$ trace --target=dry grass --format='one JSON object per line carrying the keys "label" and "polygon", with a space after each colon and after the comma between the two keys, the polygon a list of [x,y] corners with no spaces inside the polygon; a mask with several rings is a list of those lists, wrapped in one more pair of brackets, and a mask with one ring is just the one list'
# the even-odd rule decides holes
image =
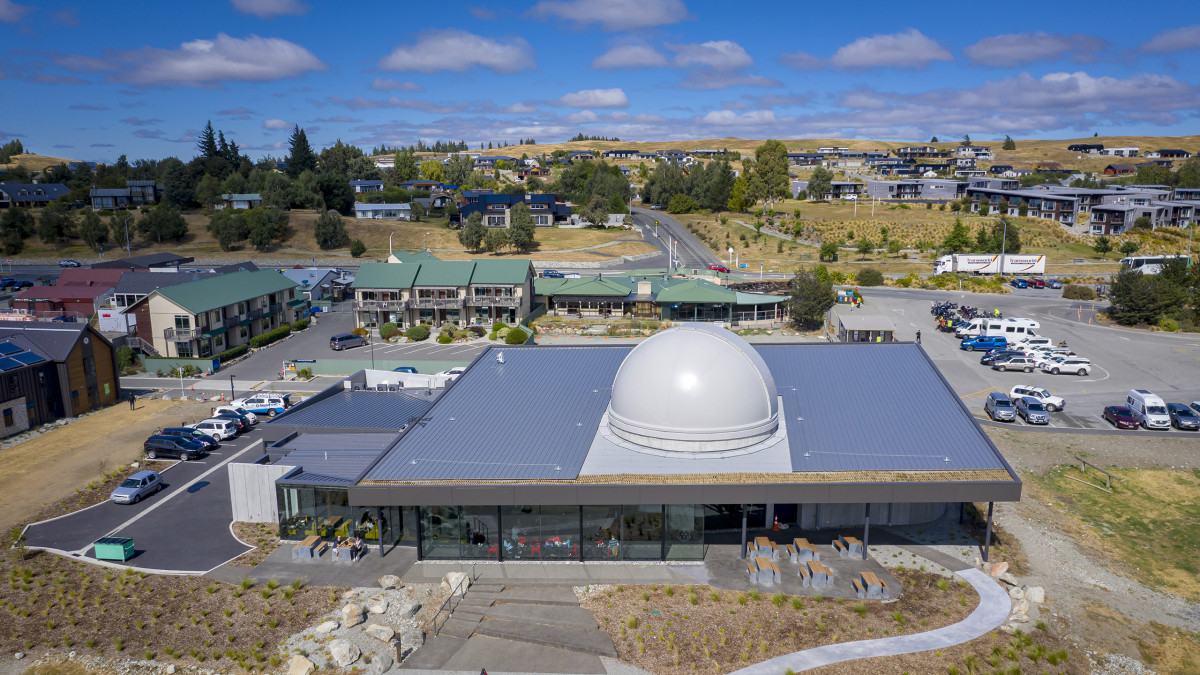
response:
{"label": "dry grass", "polygon": [[279,527],[276,523],[240,522],[232,523],[233,532],[236,537],[245,544],[256,547],[227,563],[231,566],[253,568],[264,560],[280,546]]}
{"label": "dry grass", "polygon": [[17,166],[21,166],[26,168],[33,172],[42,171],[46,168],[80,160],[62,158],[43,155],[25,153],[27,154],[14,155],[8,164],[0,164],[0,168],[12,168]]}

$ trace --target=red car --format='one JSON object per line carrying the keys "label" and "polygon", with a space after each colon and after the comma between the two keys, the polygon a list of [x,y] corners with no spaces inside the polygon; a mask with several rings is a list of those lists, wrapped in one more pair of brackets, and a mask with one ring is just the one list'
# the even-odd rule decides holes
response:
{"label": "red car", "polygon": [[716,271],[724,273],[730,273],[731,271],[729,268],[718,264],[710,264],[709,270]]}
{"label": "red car", "polygon": [[1104,408],[1103,413],[1103,418],[1119,429],[1138,429],[1139,423],[1129,408],[1122,406],[1109,406]]}
{"label": "red car", "polygon": [[1040,278],[1033,278],[1028,280],[1028,286],[1031,288],[1035,288],[1042,289],[1046,288],[1046,283],[1044,279]]}

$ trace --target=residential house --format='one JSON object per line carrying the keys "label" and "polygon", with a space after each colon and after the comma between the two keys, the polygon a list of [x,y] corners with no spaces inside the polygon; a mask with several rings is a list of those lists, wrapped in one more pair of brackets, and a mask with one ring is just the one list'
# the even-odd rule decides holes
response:
{"label": "residential house", "polygon": [[1002,177],[1019,179],[1025,176],[1032,175],[1033,171],[1030,169],[1009,169],[1001,174]]}
{"label": "residential house", "polygon": [[536,166],[528,167],[517,169],[514,173],[516,180],[524,180],[528,178],[538,177],[542,177],[550,175],[550,171],[539,166]]}
{"label": "residential house", "polygon": [[1104,149],[1104,144],[1072,144],[1067,146],[1067,151],[1078,152],[1088,154],[1100,154]]}
{"label": "residential house", "polygon": [[996,214],[1018,216],[1023,205],[1026,209],[1028,217],[1052,220],[1063,225],[1073,225],[1078,211],[1077,198],[1072,196],[1051,194],[1047,191],[1032,189],[1004,190],[976,187],[967,187],[967,197],[971,199],[971,210],[985,215]]}
{"label": "residential house", "polygon": [[786,154],[789,166],[816,166],[820,165],[824,157],[822,154],[818,153],[795,152]]}
{"label": "residential house", "polygon": [[1200,201],[1200,188],[1186,188],[1180,187],[1174,189],[1173,196],[1173,200],[1190,201]]}
{"label": "residential house", "polygon": [[85,165],[90,170],[94,172],[99,166],[97,162],[91,161],[74,161],[66,163],[68,168],[71,172],[76,172]]}
{"label": "residential house", "polygon": [[950,164],[955,167],[960,168],[974,168],[976,165],[976,157],[956,157]]}
{"label": "residential house", "polygon": [[382,180],[351,180],[349,183],[355,193],[358,194],[374,192],[382,192],[384,189],[384,184]]}
{"label": "residential house", "polygon": [[302,298],[309,302],[325,299],[340,301],[345,289],[349,284],[349,280],[340,270],[332,268],[307,268],[298,266],[291,269],[281,270],[282,274],[294,282],[297,286],[298,298]]}
{"label": "residential house", "polygon": [[977,168],[973,169],[956,169],[953,173],[954,177],[965,178],[984,177],[988,174],[982,169]]}
{"label": "residential house", "polygon": [[[1192,157],[1192,153],[1181,149],[1161,149],[1157,151],[1156,156],[1165,159],[1187,159]],[[1147,158],[1152,155],[1146,154]]]}
{"label": "residential house", "polygon": [[896,157],[908,159],[941,158],[950,157],[950,151],[945,151],[933,146],[908,146],[899,148],[893,151]]}
{"label": "residential house", "polygon": [[488,227],[509,227],[512,207],[520,203],[526,204],[532,213],[536,227],[550,227],[560,223],[569,222],[571,218],[571,207],[556,195],[550,194],[527,194],[478,194],[476,201],[469,201],[460,207],[459,222],[465,222],[474,212],[480,212],[483,216],[483,223]]}
{"label": "residential house", "polygon": [[356,219],[396,220],[411,221],[411,203],[376,204],[355,202],[354,206]]}
{"label": "residential house", "polygon": [[651,152],[642,152],[640,151],[635,154],[636,159],[643,160],[649,160],[653,161],[658,159],[657,153]]}
{"label": "residential house", "polygon": [[[111,294],[101,298],[104,302],[97,309],[98,326],[100,330],[112,333],[135,334],[136,315],[124,311],[157,289],[195,281],[213,276],[219,272],[212,271],[135,270],[122,272],[118,281]],[[253,263],[244,263],[252,267]]]}
{"label": "residential house", "polygon": [[68,187],[59,183],[28,183],[6,182],[0,184],[0,208],[21,207],[29,208],[44,206],[57,199],[70,193]]}
{"label": "residential house", "polygon": [[611,149],[603,153],[603,157],[607,159],[635,159],[638,151],[629,149]]}
{"label": "residential house", "polygon": [[[865,186],[861,183],[846,181],[833,181],[830,185],[830,191],[820,198],[826,200],[835,199],[855,199],[863,190]],[[791,183],[793,198],[798,198],[800,194],[807,191],[809,181],[794,180]]]}
{"label": "residential house", "polygon": [[1111,203],[1093,206],[1088,223],[1089,227],[1089,233],[1095,235],[1113,235],[1120,234],[1132,227],[1134,222],[1140,218],[1145,217],[1151,219],[1151,226],[1154,230],[1161,225],[1166,209],[1157,205],[1139,205],[1127,203]]}
{"label": "residential house", "polygon": [[488,195],[495,194],[493,190],[489,189],[480,189],[476,190],[466,190],[462,191],[459,203],[461,207],[466,205],[479,203],[483,196]]}
{"label": "residential house", "polygon": [[0,436],[9,436],[63,418],[73,417],[118,402],[121,394],[114,347],[103,335],[86,323],[0,322]]}
{"label": "residential house", "polygon": [[[1075,197],[1078,213],[1089,213],[1094,206],[1107,203],[1112,203],[1117,196],[1128,196],[1124,191],[1115,189],[1077,188],[1055,185],[1041,185],[1034,188],[1060,195]],[[1019,185],[1010,189],[1018,189]]]}
{"label": "residential house", "polygon": [[955,156],[959,158],[969,158],[977,160],[991,160],[993,157],[993,153],[990,147],[969,145],[965,146],[959,145],[955,150]]}
{"label": "residential house", "polygon": [[408,191],[426,191],[431,193],[436,191],[440,191],[445,187],[440,181],[426,180],[411,180],[399,184],[398,187]]}
{"label": "residential house", "polygon": [[941,179],[925,179],[905,179],[898,181],[866,181],[865,195],[872,199],[897,200],[947,201],[960,198],[965,192],[967,184],[960,181]]}
{"label": "residential house", "polygon": [[389,154],[371,158],[374,164],[380,170],[392,169],[395,165],[395,155]]}
{"label": "residential house", "polygon": [[505,156],[481,156],[475,159],[474,170],[494,170],[499,162],[504,162],[508,168],[512,168],[516,165],[518,160],[516,158]]}
{"label": "residential house", "polygon": [[93,211],[128,209],[132,202],[130,188],[93,188],[89,191],[89,198]]}
{"label": "residential house", "polygon": [[950,173],[957,167],[952,163],[918,163],[912,166],[916,173],[923,175],[930,173],[936,174],[943,173]]}
{"label": "residential house", "polygon": [[1005,172],[1013,169],[1014,168],[1010,165],[994,164],[987,169],[988,173],[998,175],[1002,174]]}
{"label": "residential house", "polygon": [[1173,168],[1173,161],[1165,159],[1157,159],[1149,161],[1136,164],[1137,170],[1144,167],[1157,168],[1164,168],[1169,169]]}
{"label": "residential house", "polygon": [[1118,147],[1114,148],[1104,148],[1097,153],[1102,156],[1111,156],[1131,158],[1138,156],[1139,148],[1137,147]]}
{"label": "residential house", "polygon": [[162,190],[154,180],[125,180],[126,187],[129,191],[130,202],[136,206],[147,204],[157,203],[161,197]]}
{"label": "residential house", "polygon": [[237,194],[225,193],[220,196],[220,202],[212,207],[217,210],[226,209],[237,209],[244,210],[263,206],[261,194],[255,193]]}
{"label": "residential house", "polygon": [[453,197],[447,193],[439,193],[426,197],[414,197],[411,203],[420,205],[424,208],[426,213],[430,213],[434,209],[443,209],[453,201]]}
{"label": "residential house", "polygon": [[441,259],[427,250],[400,250],[391,253],[385,262],[396,264],[436,261]]}
{"label": "residential house", "polygon": [[995,177],[975,177],[968,181],[967,187],[975,187],[996,189],[1003,190],[1016,190],[1020,189],[1020,184],[1018,180]]}
{"label": "residential house", "polygon": [[234,272],[155,290],[125,311],[136,314],[136,333],[142,347],[148,346],[155,352],[164,356],[189,358],[210,356],[250,341],[254,337],[294,321],[306,300],[298,294],[295,282],[275,270]]}
{"label": "residential house", "polygon": [[389,321],[404,329],[423,322],[437,328],[446,323],[489,325],[499,320],[514,325],[529,314],[533,306],[532,280],[535,275],[529,259],[452,261],[430,260],[402,263],[366,263],[361,266],[353,284],[355,322],[358,327],[375,328]]}
{"label": "residential house", "polygon": [[851,151],[848,147],[836,146],[822,146],[817,149],[816,153],[826,156],[835,157],[840,156]]}
{"label": "residential house", "polygon": [[1109,164],[1104,168],[1103,173],[1108,176],[1117,176],[1133,174],[1137,171],[1133,166],[1126,164]]}
{"label": "residential house", "polygon": [[91,264],[92,269],[119,269],[123,270],[138,269],[150,269],[177,268],[181,265],[194,262],[194,258],[189,256],[182,256],[167,252],[154,253],[124,258],[102,261]]}
{"label": "residential house", "polygon": [[597,157],[594,152],[585,150],[577,150],[570,153],[570,158],[577,161],[584,160],[593,160]]}
{"label": "residential house", "polygon": [[101,269],[69,268],[61,271],[57,284],[53,286],[34,286],[26,289],[12,299],[12,307],[18,313],[27,314],[47,320],[87,321],[112,292],[124,272],[119,269]]}

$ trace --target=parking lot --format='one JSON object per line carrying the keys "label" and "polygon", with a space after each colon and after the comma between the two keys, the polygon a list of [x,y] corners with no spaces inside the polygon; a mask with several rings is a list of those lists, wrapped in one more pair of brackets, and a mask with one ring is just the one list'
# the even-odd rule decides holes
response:
{"label": "parking lot", "polygon": [[250,462],[262,454],[262,444],[257,427],[234,439],[225,441],[206,457],[188,462],[168,461],[146,461],[142,467],[161,472],[165,488],[136,504],[117,504],[109,501],[51,520],[31,524],[26,531],[26,547],[52,550],[67,555],[94,558],[93,541],[106,536],[133,538],[135,547],[134,557],[125,564],[157,572],[202,574],[251,549],[233,537],[230,528],[232,513],[226,465],[231,462]]}

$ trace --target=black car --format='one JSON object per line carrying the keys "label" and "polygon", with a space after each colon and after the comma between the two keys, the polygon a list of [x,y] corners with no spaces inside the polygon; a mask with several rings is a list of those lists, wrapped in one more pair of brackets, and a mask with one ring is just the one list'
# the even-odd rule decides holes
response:
{"label": "black car", "polygon": [[12,290],[21,290],[27,288],[32,288],[34,284],[30,281],[15,281],[12,286]]}
{"label": "black car", "polygon": [[248,418],[243,415],[237,414],[230,412],[224,412],[214,416],[213,419],[227,419],[233,422],[237,425],[239,433],[249,430],[252,426]]}
{"label": "black car", "polygon": [[214,437],[195,429],[187,427],[170,427],[161,429],[157,435],[171,436],[187,438],[199,441],[207,448],[213,448],[218,446],[219,442]]}
{"label": "black car", "polygon": [[184,461],[202,456],[208,452],[202,443],[198,440],[175,436],[155,435],[148,438],[144,443],[144,451],[148,459],[155,459],[161,457],[176,457]]}
{"label": "black car", "polygon": [[6,289],[12,286],[16,283],[15,279],[11,277],[0,277],[0,289]]}
{"label": "black car", "polygon": [[1024,352],[1016,350],[994,349],[985,354],[980,360],[980,364],[989,366],[1000,360],[1006,359],[1012,356],[1019,356],[1024,355]]}

